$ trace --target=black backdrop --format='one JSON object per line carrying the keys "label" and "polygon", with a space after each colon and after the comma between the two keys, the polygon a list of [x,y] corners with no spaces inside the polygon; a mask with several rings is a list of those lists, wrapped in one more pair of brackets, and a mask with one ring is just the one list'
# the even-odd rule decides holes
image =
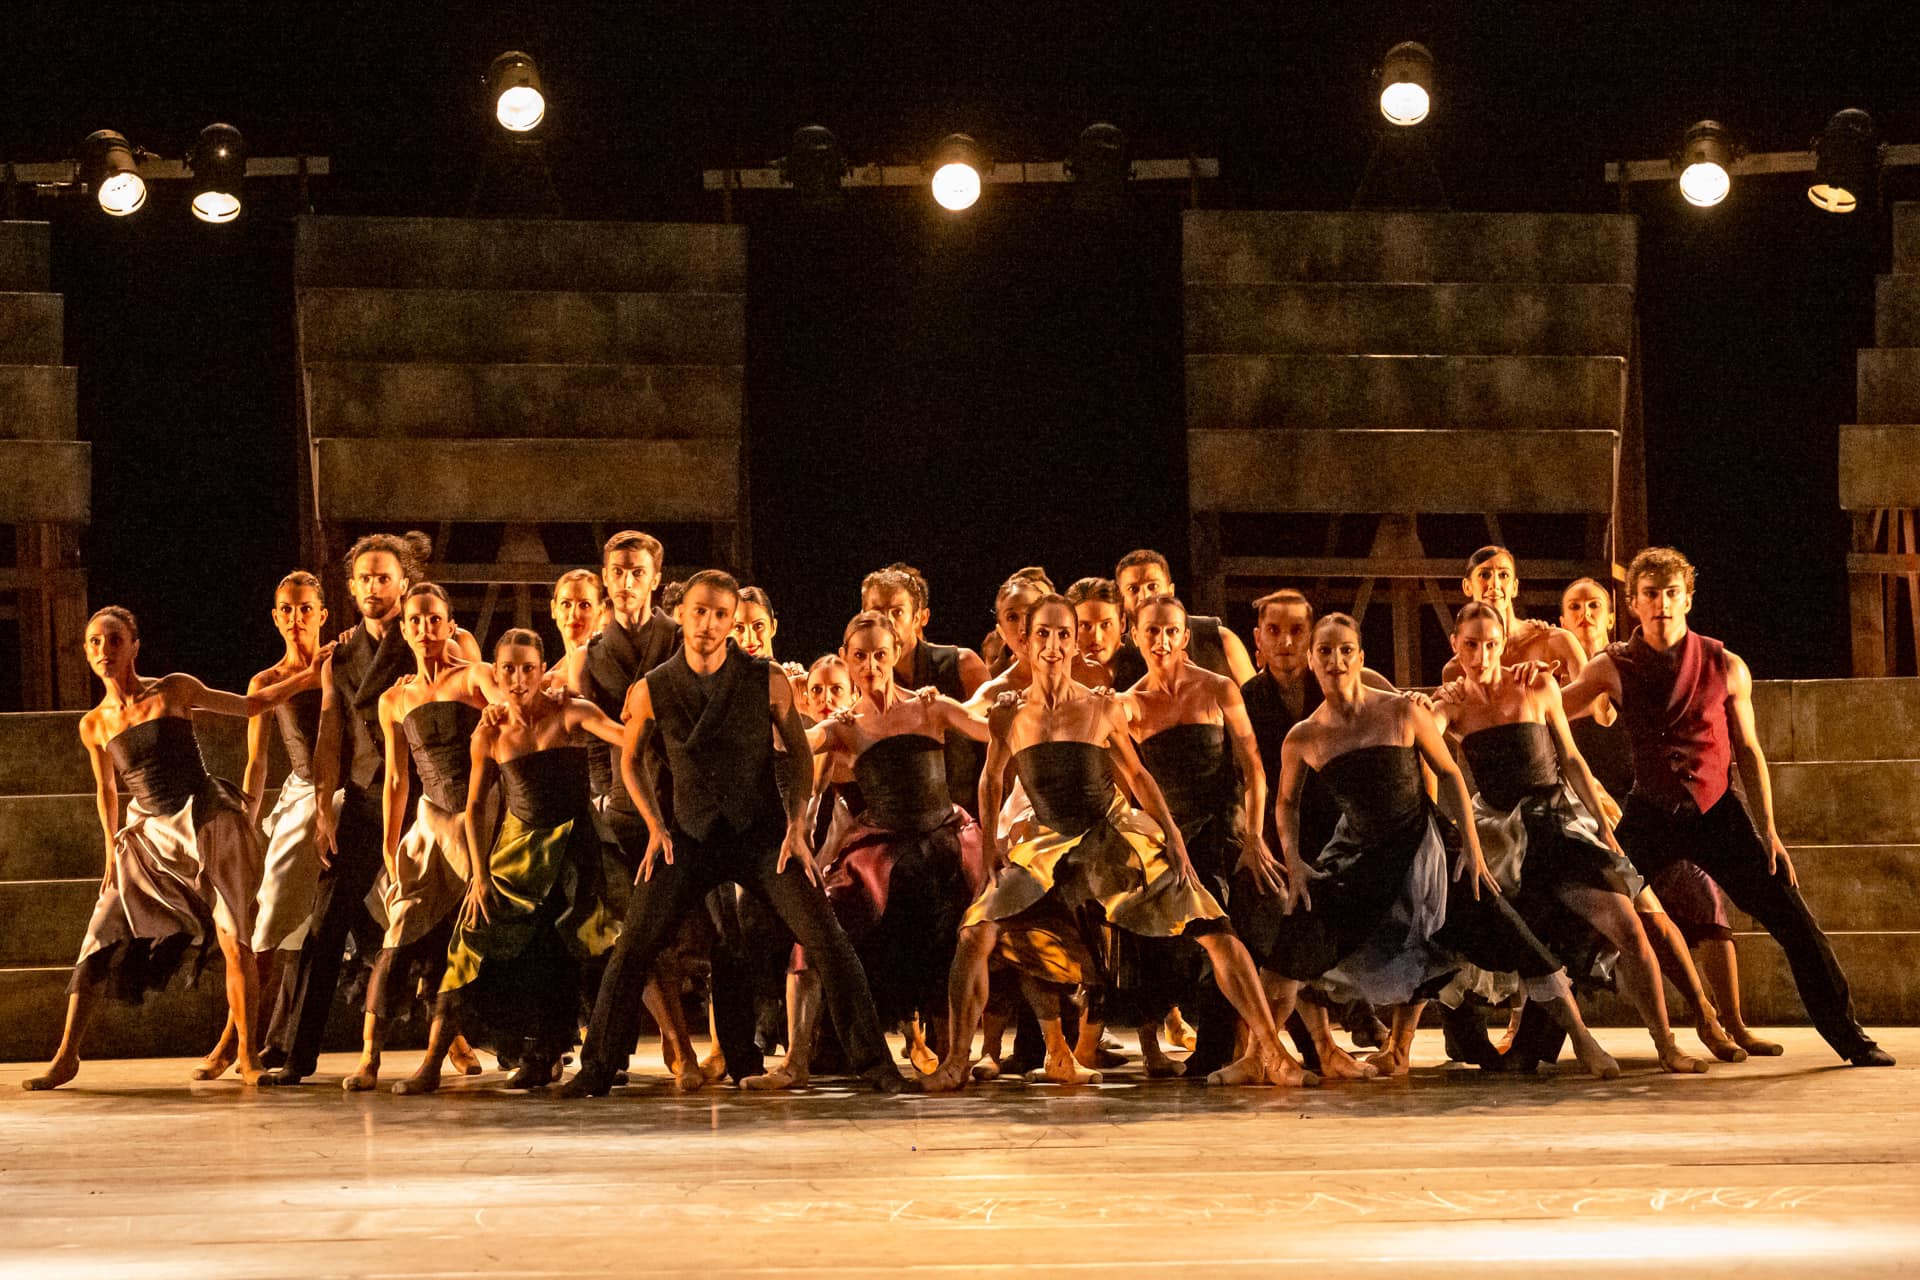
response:
{"label": "black backdrop", "polygon": [[[569,217],[718,218],[719,203],[698,189],[702,166],[767,163],[799,122],[830,124],[856,160],[914,161],[944,131],[969,129],[1005,158],[1061,158],[1084,123],[1107,117],[1129,130],[1136,155],[1219,154],[1225,173],[1203,202],[1250,208],[1342,208],[1353,195],[1375,130],[1366,71],[1396,39],[1427,39],[1439,62],[1432,142],[1455,208],[1611,210],[1606,160],[1664,155],[1692,119],[1720,116],[1757,149],[1800,148],[1833,109],[1866,106],[1894,141],[1920,141],[1919,42],[1897,10],[1814,6],[1477,4],[930,6],[631,4],[497,7],[347,3],[282,10],[261,5],[65,6],[11,19],[4,156],[34,161],[69,155],[85,132],[111,126],[161,154],[180,154],[209,120],[237,123],[256,154],[328,153],[337,175],[313,186],[318,212],[459,214],[467,208],[485,129],[476,77],[495,51],[522,46],[539,58],[552,102],[551,166]],[[920,191],[855,192],[842,218],[809,222],[773,193],[739,200],[751,227],[748,404],[756,570],[783,612],[783,656],[807,657],[832,643],[864,569],[904,556],[932,574],[938,637],[973,642],[985,628],[992,585],[1018,564],[1043,562],[1063,584],[1143,542],[1185,558],[1177,219],[1184,192],[1142,192],[1119,225],[1088,226],[1047,190],[1005,188],[959,219],[938,214]],[[95,603],[125,602],[147,618],[149,666],[185,668],[233,685],[273,655],[266,594],[296,556],[289,190],[279,186],[227,229],[193,223],[177,190],[159,189],[139,218],[110,224],[83,200],[29,200],[24,214],[55,219],[56,287],[68,296],[68,360],[81,366],[81,430],[96,446],[96,521],[86,547]],[[1669,186],[1638,188],[1651,531],[1691,551],[1705,573],[1697,620],[1741,649],[1763,677],[1845,673],[1844,523],[1834,501],[1835,427],[1853,416],[1853,349],[1872,343],[1872,287],[1890,254],[1886,216],[1825,217],[1785,178],[1744,179],[1718,210],[1687,209]],[[1889,192],[1920,195],[1911,174],[1896,173]]]}

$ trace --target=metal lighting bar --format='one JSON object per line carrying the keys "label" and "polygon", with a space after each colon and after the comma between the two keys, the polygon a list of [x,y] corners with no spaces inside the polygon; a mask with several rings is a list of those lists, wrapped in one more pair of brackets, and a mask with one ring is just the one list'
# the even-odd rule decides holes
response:
{"label": "metal lighting bar", "polygon": [[[1132,181],[1186,181],[1219,177],[1219,159],[1197,157],[1186,159],[1137,160],[1129,166]],[[1000,185],[1072,182],[1066,161],[1025,162],[999,161],[981,175],[983,184]],[[702,174],[702,188],[710,191],[791,189],[778,167],[706,169]],[[844,188],[926,186],[930,176],[920,164],[900,165],[876,164],[852,168],[841,181]]]}
{"label": "metal lighting bar", "polygon": [[[1815,153],[1811,150],[1747,153],[1735,159],[1728,169],[1728,177],[1790,173],[1812,173],[1815,169]],[[1667,158],[1608,163],[1605,167],[1605,181],[1610,184],[1619,183],[1672,182],[1678,178],[1678,171]],[[1883,168],[1920,166],[1920,143],[1885,146],[1882,155]]]}
{"label": "metal lighting bar", "polygon": [[[79,164],[76,160],[39,163],[0,165],[0,180],[34,186],[63,186],[79,182]],[[245,173],[248,178],[323,176],[330,175],[330,158],[324,156],[284,157],[250,157],[246,163]],[[184,160],[168,159],[142,154],[136,149],[137,173],[145,182],[185,180],[192,176]]]}

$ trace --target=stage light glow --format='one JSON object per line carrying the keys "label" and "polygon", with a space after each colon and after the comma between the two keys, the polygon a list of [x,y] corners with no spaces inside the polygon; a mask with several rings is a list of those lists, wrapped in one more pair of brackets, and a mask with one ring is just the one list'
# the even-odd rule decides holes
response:
{"label": "stage light glow", "polygon": [[1682,196],[1690,203],[1699,207],[1711,207],[1723,201],[1729,195],[1731,184],[1730,171],[1734,158],[1734,149],[1729,132],[1717,122],[1704,119],[1690,127],[1686,132],[1677,164],[1680,169],[1679,185]]}
{"label": "stage light glow", "polygon": [[1116,209],[1123,206],[1127,184],[1131,176],[1127,137],[1121,129],[1111,123],[1101,122],[1089,126],[1080,134],[1066,167],[1075,184],[1073,196],[1076,207],[1087,209]]}
{"label": "stage light glow", "polygon": [[127,216],[139,210],[144,204],[147,195],[146,184],[137,171],[137,161],[126,138],[114,130],[100,130],[88,136],[82,147],[81,178],[93,191],[100,208],[111,216]]}
{"label": "stage light glow", "polygon": [[546,105],[540,74],[532,58],[524,52],[510,51],[497,56],[489,66],[487,79],[497,121],[504,129],[514,133],[525,133],[536,129],[545,119]]}
{"label": "stage light glow", "polygon": [[1388,51],[1378,76],[1380,109],[1384,117],[1395,126],[1409,127],[1423,122],[1430,112],[1434,65],[1431,52],[1419,42],[1407,41],[1397,45]]}
{"label": "stage light glow", "polygon": [[231,125],[216,123],[203,128],[189,157],[188,165],[193,181],[191,208],[193,215],[201,221],[217,224],[233,221],[240,214],[246,162],[246,146],[240,131]]}
{"label": "stage light glow", "polygon": [[943,208],[954,211],[966,210],[977,202],[981,194],[984,175],[991,167],[979,145],[968,135],[956,133],[949,135],[941,141],[927,167],[931,171],[930,186],[933,197]]}
{"label": "stage light glow", "polygon": [[1863,110],[1848,108],[1833,115],[1814,144],[1816,160],[1814,182],[1808,189],[1808,197],[1816,207],[1831,213],[1852,213],[1863,200],[1871,204],[1877,195],[1880,161],[1880,150],[1871,116]]}
{"label": "stage light glow", "polygon": [[808,125],[795,130],[787,157],[780,162],[781,175],[794,189],[804,204],[822,206],[843,204],[842,180],[849,169],[844,153],[835,135],[823,125]]}

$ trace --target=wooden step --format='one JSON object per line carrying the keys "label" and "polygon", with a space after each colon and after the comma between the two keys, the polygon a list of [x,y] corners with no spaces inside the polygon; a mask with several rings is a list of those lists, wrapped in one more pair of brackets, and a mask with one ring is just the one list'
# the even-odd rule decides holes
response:
{"label": "wooden step", "polygon": [[1884,761],[1786,761],[1770,769],[1777,827],[1787,843],[1860,844],[1911,844],[1920,842],[1920,759]]}
{"label": "wooden step", "polygon": [[1897,274],[1920,274],[1920,201],[1896,202],[1893,207],[1893,271]]}
{"label": "wooden step", "polygon": [[1920,348],[1920,274],[1879,275],[1876,286],[1875,327],[1875,346],[1881,348]]}
{"label": "wooden step", "polygon": [[1770,760],[1814,762],[1833,761],[1910,760],[1920,755],[1920,677],[1755,682],[1754,706],[1764,745]]}
{"label": "wooden step", "polygon": [[1609,431],[1235,431],[1189,431],[1189,500],[1194,511],[1251,512],[1404,512],[1507,511],[1597,513],[1610,510],[1616,435]]}
{"label": "wooden step", "polygon": [[0,968],[70,965],[75,961],[100,891],[100,878],[97,874],[85,879],[17,880],[0,881],[0,919],[8,923],[0,932]]}
{"label": "wooden step", "polygon": [[1580,283],[1634,285],[1637,271],[1637,230],[1634,218],[1618,215],[1511,213],[1195,211],[1183,214],[1183,260],[1186,280],[1218,283],[1301,281]]}
{"label": "wooden step", "polygon": [[[80,711],[0,713],[0,796],[57,796],[92,791],[95,782],[78,734]],[[239,784],[244,779],[246,721],[237,717],[199,713],[193,719],[203,759],[210,772]],[[276,787],[287,769],[277,733],[269,733],[268,787]]]}
{"label": "wooden step", "polygon": [[[1867,1027],[1920,1024],[1920,931],[1892,931],[1884,932],[1828,932],[1834,952],[1848,978],[1858,1019]],[[1808,1020],[1782,950],[1765,934],[1738,934],[1735,940],[1739,962],[1743,1013],[1751,1026],[1807,1024]]]}
{"label": "wooden step", "polygon": [[77,368],[58,365],[20,365],[0,364],[0,440],[74,440],[77,436]]}
{"label": "wooden step", "polygon": [[313,437],[678,439],[740,436],[744,369],[725,365],[493,364],[453,363],[309,363],[304,367],[310,431]]}
{"label": "wooden step", "polygon": [[450,361],[492,363],[648,363],[741,365],[744,358],[744,298],[741,294],[530,291],[490,291],[467,289],[304,288],[297,293],[302,361]]}
{"label": "wooden step", "polygon": [[0,524],[18,524],[39,522],[85,524],[91,520],[91,445],[77,440],[0,439],[0,474],[14,477],[0,489]]}
{"label": "wooden step", "polygon": [[1839,504],[1843,510],[1860,511],[1886,507],[1920,507],[1920,424],[1846,424],[1839,427]]}
{"label": "wooden step", "polygon": [[[1822,845],[1791,845],[1790,850],[1802,895],[1822,927],[1830,931],[1863,932],[1920,928],[1920,845]],[[1759,926],[1744,913],[1736,911],[1736,929],[1758,932]]]}
{"label": "wooden step", "polygon": [[1863,424],[1908,424],[1920,422],[1920,347],[1861,348],[1856,354],[1856,422]]}
{"label": "wooden step", "polygon": [[309,215],[298,219],[295,258],[297,287],[607,290],[641,292],[745,293],[746,286],[745,227],[712,223],[581,222],[556,220],[330,217]]}
{"label": "wooden step", "polygon": [[1305,355],[1189,355],[1185,362],[1188,429],[1274,428],[1279,429],[1370,428],[1389,429],[1621,429],[1626,362],[1611,357]]}
{"label": "wooden step", "polygon": [[0,292],[0,363],[18,365],[61,365],[63,354],[64,302],[60,294],[40,292]]}
{"label": "wooden step", "polygon": [[46,222],[15,220],[0,220],[0,291],[42,293],[50,290],[50,224]]}
{"label": "wooden step", "polygon": [[[221,962],[216,953],[194,989],[188,986],[184,977],[136,1007],[105,1001],[87,1037],[86,1057],[155,1056],[199,1056],[211,1049],[227,1016]],[[58,1045],[64,1019],[71,964],[58,966],[0,968],[0,1060],[37,1061],[49,1059]]]}
{"label": "wooden step", "polygon": [[1631,349],[1634,324],[1633,289],[1622,285],[1273,283],[1269,284],[1194,284],[1184,288],[1186,351],[1191,354],[1334,354],[1627,356]]}

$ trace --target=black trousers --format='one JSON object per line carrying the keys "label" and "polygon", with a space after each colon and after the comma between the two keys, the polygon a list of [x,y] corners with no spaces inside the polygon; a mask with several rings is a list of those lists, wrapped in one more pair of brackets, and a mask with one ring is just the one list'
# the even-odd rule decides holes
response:
{"label": "black trousers", "polygon": [[1630,794],[1615,836],[1637,869],[1650,879],[1676,860],[1689,859],[1708,873],[1736,906],[1756,919],[1784,950],[1802,1001],[1815,1027],[1842,1058],[1851,1058],[1874,1045],[1854,1015],[1849,985],[1829,943],[1800,894],[1784,874],[1769,875],[1767,851],[1740,797],[1730,790],[1704,814],[1690,805],[1677,813],[1668,812],[1636,792]]}
{"label": "black trousers", "polygon": [[337,821],[336,853],[320,878],[312,926],[292,974],[285,981],[291,986],[285,998],[291,1032],[286,1047],[289,1069],[301,1075],[312,1073],[321,1048],[342,967],[347,936],[368,916],[364,900],[383,868],[383,818],[381,793],[348,788]]}
{"label": "black trousers", "polygon": [[[657,863],[651,877],[633,887],[622,932],[603,977],[582,1055],[582,1068],[612,1071],[624,1068],[638,1034],[642,990],[655,960],[687,913],[700,908],[707,894],[724,883],[735,882],[766,904],[807,951],[810,967],[819,970],[829,1014],[856,1073],[891,1062],[862,966],[820,889],[797,864],[777,872],[783,823],[763,823],[744,833],[716,832],[706,841],[675,831],[673,864]],[[751,1053],[753,1011],[748,977],[749,1000],[716,1002],[715,1017],[732,1074],[732,1042],[745,1037],[744,1053]]]}

